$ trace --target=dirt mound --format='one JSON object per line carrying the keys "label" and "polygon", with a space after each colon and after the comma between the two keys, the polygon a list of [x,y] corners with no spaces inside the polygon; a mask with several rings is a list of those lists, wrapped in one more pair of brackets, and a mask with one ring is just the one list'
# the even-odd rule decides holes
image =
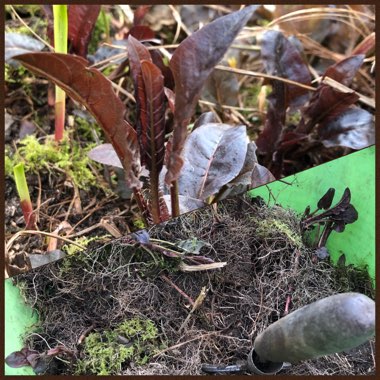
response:
{"label": "dirt mound", "polygon": [[[86,341],[97,334],[101,343],[113,331],[120,331],[120,323],[138,318],[152,321],[157,330],[148,350],[144,350],[141,335],[125,338],[118,336],[119,341],[111,347],[118,352],[118,347],[136,347],[137,340],[140,348],[120,363],[120,369],[107,368],[109,374],[140,375],[200,375],[202,363],[233,364],[245,360],[257,335],[272,323],[292,311],[316,300],[334,294],[347,291],[358,291],[375,298],[370,280],[352,268],[340,267],[338,271],[326,260],[316,261],[300,233],[299,218],[295,213],[277,206],[269,208],[259,202],[242,197],[220,202],[216,208],[206,208],[182,216],[150,229],[148,244],[146,237],[122,238],[101,247],[94,247],[82,254],[71,256],[16,278],[29,303],[38,310],[41,322],[38,332],[30,334],[26,340],[30,347],[41,352],[60,345],[73,354],[68,356],[64,353],[50,362],[43,370],[52,373],[95,373],[85,363],[90,360],[90,351]],[[369,342],[355,350],[297,364],[280,372],[291,374],[326,375],[338,374],[343,375],[374,374],[373,342]],[[191,271],[196,264],[206,265],[212,261],[227,264],[220,269],[204,271]],[[188,271],[178,270],[180,262],[188,264],[181,268]]]}

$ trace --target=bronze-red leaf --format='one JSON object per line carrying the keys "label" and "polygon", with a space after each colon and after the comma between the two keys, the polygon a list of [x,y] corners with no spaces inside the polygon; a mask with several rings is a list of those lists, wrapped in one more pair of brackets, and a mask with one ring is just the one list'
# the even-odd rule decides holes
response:
{"label": "bronze-red leaf", "polygon": [[138,178],[140,169],[139,150],[136,132],[132,127],[124,118],[125,107],[121,101],[114,92],[111,83],[101,72],[96,69],[87,67],[88,62],[83,58],[69,55],[54,53],[32,53],[15,56],[15,58],[34,73],[42,76],[50,80],[60,87],[71,97],[87,108],[96,119],[111,142],[124,167],[127,185],[132,188],[141,188],[141,183]]}

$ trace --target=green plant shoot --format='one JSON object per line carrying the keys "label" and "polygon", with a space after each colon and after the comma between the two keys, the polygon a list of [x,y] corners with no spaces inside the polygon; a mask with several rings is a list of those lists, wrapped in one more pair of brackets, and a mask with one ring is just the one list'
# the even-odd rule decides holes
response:
{"label": "green plant shoot", "polygon": [[15,165],[13,169],[16,186],[20,199],[21,208],[23,213],[26,225],[26,229],[36,229],[36,223],[35,214],[34,214],[29,192],[25,175],[24,166],[23,162]]}
{"label": "green plant shoot", "polygon": [[[67,5],[53,5],[54,25],[54,42],[55,52],[67,54],[68,25]],[[65,118],[65,100],[66,94],[59,86],[55,86],[55,141],[61,141],[63,137]]]}

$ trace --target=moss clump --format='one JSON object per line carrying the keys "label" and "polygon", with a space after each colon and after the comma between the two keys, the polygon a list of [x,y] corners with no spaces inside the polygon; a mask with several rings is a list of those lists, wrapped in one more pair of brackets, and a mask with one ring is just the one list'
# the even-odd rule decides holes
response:
{"label": "moss clump", "polygon": [[[75,239],[74,242],[80,245],[85,248],[92,242],[101,239],[103,239],[105,236],[98,237],[100,236],[88,237],[84,236]],[[82,251],[84,250],[75,245],[71,244],[65,244],[62,248],[62,250],[66,252],[69,255],[73,255]]]}
{"label": "moss clump", "polygon": [[[64,277],[65,275],[70,273],[73,268],[77,268],[78,266],[83,267],[91,266],[93,259],[89,254],[85,252],[79,247],[75,245],[71,244],[65,244],[61,249],[68,254],[59,262],[59,271],[60,277]],[[74,241],[85,248],[87,248],[90,243],[96,241],[101,240],[110,235],[104,235],[102,236],[87,237],[85,236],[76,238]]]}
{"label": "moss clump", "polygon": [[12,159],[7,155],[7,149],[5,152],[4,168],[5,170],[5,176],[13,177],[13,171],[14,163]]}
{"label": "moss clump", "polygon": [[269,238],[274,237],[278,238],[278,235],[282,235],[287,241],[297,248],[302,248],[303,244],[301,235],[290,226],[283,221],[270,218],[267,219],[257,220],[256,219],[257,227],[255,232],[259,238]]}
{"label": "moss clump", "polygon": [[137,219],[133,221],[133,225],[138,229],[142,229],[146,228],[146,226],[143,220],[139,219]]}
{"label": "moss clump", "polygon": [[[25,77],[29,77],[33,74],[31,74],[25,69],[25,67],[21,65],[13,66],[7,63],[5,63],[4,68],[4,76],[5,82],[10,83],[20,83]],[[23,84],[27,87],[25,83]]]}
{"label": "moss clump", "polygon": [[123,322],[114,329],[89,334],[84,343],[84,352],[85,358],[77,362],[76,374],[116,375],[121,373],[124,366],[133,361],[135,364],[140,365],[146,364],[154,353],[158,348],[157,339],[158,331],[154,324],[151,320],[138,318],[134,318]]}
{"label": "moss clump", "polygon": [[20,141],[20,146],[13,157],[6,156],[6,173],[12,176],[9,172],[9,168],[20,162],[24,162],[26,173],[37,173],[46,169],[51,173],[64,171],[71,181],[80,189],[88,190],[89,186],[97,186],[96,178],[88,166],[90,160],[87,155],[88,151],[94,147],[94,144],[91,144],[85,148],[82,148],[79,143],[74,140],[72,141],[66,136],[59,145],[51,138],[47,138],[42,144],[33,134]]}

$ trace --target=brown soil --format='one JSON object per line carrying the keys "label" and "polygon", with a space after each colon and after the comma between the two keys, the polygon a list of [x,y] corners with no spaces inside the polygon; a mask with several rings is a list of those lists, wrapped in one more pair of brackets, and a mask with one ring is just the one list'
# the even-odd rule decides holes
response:
{"label": "brown soil", "polygon": [[[103,246],[95,246],[84,253],[58,261],[15,278],[30,304],[38,311],[41,323],[37,334],[29,335],[27,342],[30,347],[42,352],[60,345],[73,353],[75,359],[70,365],[54,358],[46,372],[71,374],[75,371],[75,360],[85,358],[82,344],[78,344],[78,339],[86,330],[101,332],[137,316],[152,319],[159,331],[159,339],[165,347],[145,365],[139,366],[131,362],[124,363],[121,375],[193,375],[202,374],[201,367],[204,363],[232,365],[245,360],[258,334],[285,314],[286,302],[290,297],[289,312],[326,296],[347,291],[358,291],[374,298],[370,280],[361,272],[345,267],[333,268],[328,261],[312,261],[312,250],[305,244],[297,245],[296,239],[300,237],[299,218],[291,211],[276,206],[271,208],[243,197],[219,202],[217,209],[207,208],[190,213],[150,229],[150,245],[135,243],[128,238],[115,240]],[[370,341],[354,350],[300,363],[283,370],[280,374],[325,375],[374,375],[374,342]],[[215,262],[228,262],[222,269],[188,272],[178,270],[179,259],[167,257],[154,244],[171,248],[180,241],[195,238],[207,243],[201,250],[199,255],[186,255],[185,263],[190,264],[211,259]],[[191,309],[189,298],[195,301],[204,287],[208,290],[205,299],[183,325]],[[265,227],[263,223],[274,220],[288,227],[292,234],[285,234],[282,229]]]}

